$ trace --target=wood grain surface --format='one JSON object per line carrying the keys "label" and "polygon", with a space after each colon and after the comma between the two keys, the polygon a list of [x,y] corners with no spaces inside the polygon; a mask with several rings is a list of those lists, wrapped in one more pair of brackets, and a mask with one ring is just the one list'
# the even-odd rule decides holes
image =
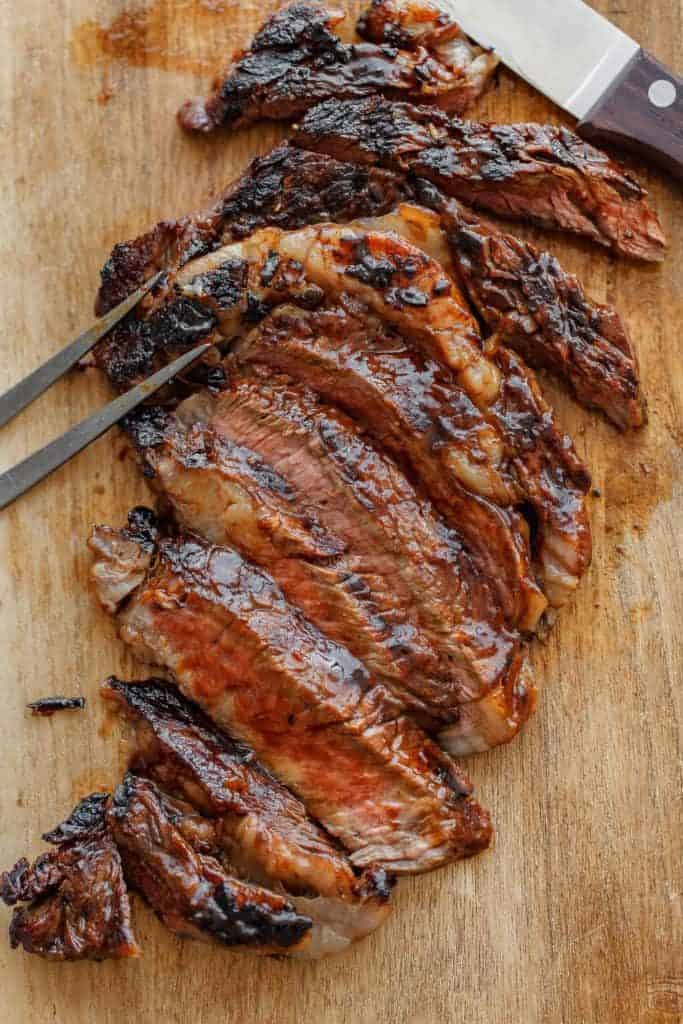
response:
{"label": "wood grain surface", "polygon": [[[145,908],[136,903],[136,926],[145,951],[141,961],[54,966],[0,944],[0,1000],[3,1024],[112,1024],[125,1021],[263,1024],[451,1024],[667,1024],[683,1020],[683,965],[681,911],[681,762],[683,475],[683,206],[677,185],[638,166],[671,240],[671,253],[661,268],[627,263],[581,243],[545,236],[544,241],[586,282],[595,299],[617,303],[634,336],[650,401],[651,423],[645,432],[626,438],[548,385],[561,419],[594,472],[595,563],[576,599],[534,660],[545,689],[538,714],[517,743],[469,762],[479,797],[493,812],[498,834],[494,850],[471,862],[401,884],[393,917],[382,931],[344,957],[312,964],[250,959],[172,938]],[[267,150],[281,131],[264,127],[213,141],[184,138],[173,121],[178,104],[203,88],[228,53],[245,42],[270,5],[224,0],[151,0],[135,10],[116,0],[0,0],[0,311],[0,388],[12,383],[89,322],[100,266],[114,242],[203,203],[256,153]],[[87,591],[86,537],[92,522],[117,521],[147,492],[113,432],[0,517],[0,622],[3,693],[0,864],[42,849],[37,835],[57,822],[80,795],[115,782],[126,760],[119,725],[107,722],[96,690],[107,673],[138,673]],[[92,372],[72,374],[1,434],[0,466],[2,470],[106,400],[108,388]],[[596,0],[595,6],[679,73],[683,41],[680,0]],[[481,109],[493,119],[561,120],[562,113],[504,71]],[[38,720],[25,713],[25,702],[54,693],[86,695],[87,711]]]}

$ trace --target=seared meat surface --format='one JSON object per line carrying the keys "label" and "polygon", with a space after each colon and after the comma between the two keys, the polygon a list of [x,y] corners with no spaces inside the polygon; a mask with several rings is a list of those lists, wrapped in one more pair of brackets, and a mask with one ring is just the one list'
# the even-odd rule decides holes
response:
{"label": "seared meat surface", "polygon": [[432,108],[374,98],[357,101],[328,101],[310,110],[296,130],[295,143],[340,159],[381,166],[429,180],[451,196],[503,216],[531,221],[543,227],[579,233],[622,254],[647,260],[661,260],[667,244],[658,220],[646,200],[646,191],[615,162],[566,129],[534,124],[501,125],[459,120]]}
{"label": "seared meat surface", "polygon": [[637,359],[625,326],[615,309],[591,301],[576,278],[566,272],[555,257],[481,219],[474,212],[456,200],[445,197],[436,187],[423,180],[416,183],[415,194],[429,209],[411,202],[402,202],[392,214],[363,219],[362,225],[378,231],[396,231],[440,261],[455,276],[481,319],[502,344],[517,351],[531,367],[547,369],[569,384],[579,402],[589,408],[598,408],[622,430],[637,428],[646,423],[646,404],[641,387]]}
{"label": "seared meat surface", "polygon": [[[405,714],[402,707],[348,651],[325,637],[287,602],[273,579],[244,560],[235,550],[210,544],[190,535],[180,535],[160,541],[145,582],[132,592],[118,617],[122,637],[142,659],[161,665],[171,672],[186,696],[196,700],[216,721],[253,749],[263,764],[292,789],[317,819],[351,851],[351,861],[360,868],[377,863],[396,873],[416,873],[480,851],[489,844],[491,831],[488,816],[471,797],[471,786],[458,769]],[[90,543],[99,563],[105,561],[117,532],[102,528],[95,531]],[[105,605],[111,599],[100,588],[100,598]]]}
{"label": "seared meat surface", "polygon": [[387,0],[375,5],[359,28],[371,42],[344,44],[332,30],[344,17],[343,12],[320,3],[299,0],[274,13],[257,33],[247,51],[237,56],[233,64],[216,82],[209,97],[187,102],[179,112],[180,125],[191,131],[210,132],[220,127],[234,129],[263,119],[292,120],[323,100],[383,95],[418,99],[461,113],[481,94],[498,61],[494,56],[470,44],[457,25],[428,0]]}
{"label": "seared meat surface", "polygon": [[289,902],[313,923],[304,955],[312,957],[338,952],[377,929],[389,916],[392,880],[382,869],[373,867],[356,876],[344,851],[309,817],[303,804],[260,765],[249,748],[235,742],[195,705],[185,699],[176,688],[161,680],[128,684],[111,677],[104,686],[102,694],[135,723],[136,747],[131,767],[136,772],[152,779],[166,792],[188,802],[210,821],[212,832],[210,852],[241,878],[285,893]]}
{"label": "seared meat surface", "polygon": [[[413,231],[409,239],[442,263],[457,278],[482,319],[504,344],[515,348],[530,365],[551,369],[569,383],[583,405],[600,407],[619,427],[640,426],[644,416],[637,362],[620,317],[614,309],[591,302],[575,278],[565,272],[554,257],[478,218],[472,211],[422,179],[414,182],[381,168],[344,163],[327,156],[283,145],[253,162],[242,177],[206,212],[175,222],[164,222],[139,239],[116,246],[104,269],[97,311],[108,311],[156,271],[166,266],[173,272],[185,262],[267,225],[291,230],[318,221],[348,222],[360,218],[379,218],[398,207],[398,217],[372,223],[376,230]],[[97,359],[116,387],[128,387],[139,374],[145,375],[176,350],[172,346],[185,347],[193,341],[178,330],[163,336],[144,327],[144,321],[128,318],[98,346]],[[413,204],[416,199],[438,212],[438,218]]]}
{"label": "seared meat surface", "polygon": [[[363,304],[355,316],[340,314],[349,321],[331,329],[344,347],[351,333],[359,350],[368,346],[365,339],[374,317],[404,338],[420,359],[430,359],[430,376],[440,365],[456,417],[452,437],[461,439],[459,452],[448,445],[436,450],[453,480],[451,500],[469,546],[507,566],[481,532],[481,518],[467,512],[474,499],[456,501],[462,488],[493,504],[491,515],[500,516],[494,505],[514,505],[516,500],[529,501],[541,523],[538,552],[545,590],[553,606],[561,606],[576,586],[590,561],[590,535],[583,501],[590,481],[568,438],[559,431],[530,371],[501,346],[490,342],[485,351],[458,289],[439,264],[416,247],[393,235],[362,229],[324,225],[288,233],[263,230],[239,245],[227,246],[179,271],[173,301],[201,302],[215,313],[218,332],[228,340],[243,331],[250,300],[257,298],[261,306],[276,305],[289,297],[308,307],[330,300]],[[217,291],[227,266],[231,271],[239,261],[244,264],[242,293],[235,289],[227,296]],[[312,361],[327,347],[324,328],[308,330]],[[387,390],[393,402],[405,382],[419,378],[419,371],[402,371]],[[354,387],[352,416],[373,415]],[[378,378],[374,366],[363,371],[363,386],[376,389]],[[277,362],[287,339],[280,338],[267,348]],[[422,416],[422,434],[438,429],[434,418]],[[534,624],[536,620],[524,607],[514,622]],[[402,434],[394,447],[410,448],[410,433]],[[397,342],[392,338],[382,346],[390,353]],[[500,475],[507,465],[510,471],[508,484]],[[293,374],[291,364],[277,366]],[[330,374],[332,387],[337,387],[336,374]],[[319,391],[319,385],[309,378],[306,382]],[[325,397],[339,402],[337,393]],[[248,349],[261,350],[261,342]],[[422,472],[412,461],[413,472]]]}
{"label": "seared meat surface", "polygon": [[154,412],[159,434],[152,435],[145,412],[128,424],[129,433],[139,437],[146,472],[172,508],[176,521],[217,544],[229,543],[276,578],[287,598],[329,637],[345,645],[423,717],[453,722],[462,703],[481,696],[504,676],[512,663],[518,671],[519,638],[507,630],[484,577],[472,565],[456,533],[447,530],[394,464],[369,443],[352,422],[291,381],[232,373],[229,388],[219,396],[199,395],[190,398],[173,413]]}
{"label": "seared meat surface", "polygon": [[164,796],[152,781],[128,774],[114,793],[107,807],[107,822],[122,856],[127,877],[131,885],[141,892],[169,929],[182,936],[211,941],[230,947],[243,947],[257,953],[296,952],[306,949],[312,925],[311,920],[301,915],[282,897],[257,886],[229,877],[218,861],[195,847],[208,841],[206,829],[201,829],[199,842],[193,845],[183,833],[196,834],[198,822],[191,812],[185,830],[182,823],[188,809]]}
{"label": "seared meat surface", "polygon": [[129,901],[119,854],[105,821],[107,794],[95,793],[81,801],[66,821],[42,837],[56,848],[39,856],[31,867],[24,858],[0,877],[0,897],[9,906],[22,902],[28,905],[14,911],[10,926],[11,947],[21,946],[28,952],[56,961],[134,957],[139,955],[139,948],[132,930]]}

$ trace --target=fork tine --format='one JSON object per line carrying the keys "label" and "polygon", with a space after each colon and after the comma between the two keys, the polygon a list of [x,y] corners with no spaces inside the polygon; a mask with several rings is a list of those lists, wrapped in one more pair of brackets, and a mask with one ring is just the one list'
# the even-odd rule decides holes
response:
{"label": "fork tine", "polygon": [[31,403],[78,362],[105,335],[136,306],[141,299],[156,285],[166,272],[161,271],[149,280],[64,348],[51,357],[44,363],[0,396],[0,428],[4,425]]}
{"label": "fork tine", "polygon": [[4,509],[23,494],[82,450],[211,348],[210,343],[204,343],[188,352],[80,423],[60,437],[24,460],[0,476],[0,509]]}

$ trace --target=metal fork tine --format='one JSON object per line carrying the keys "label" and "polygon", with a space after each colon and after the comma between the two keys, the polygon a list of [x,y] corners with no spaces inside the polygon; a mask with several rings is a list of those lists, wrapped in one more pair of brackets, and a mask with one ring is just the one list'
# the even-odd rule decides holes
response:
{"label": "metal fork tine", "polygon": [[4,509],[31,488],[82,450],[211,348],[210,343],[205,343],[186,353],[79,424],[55,440],[0,476],[0,509]]}
{"label": "metal fork tine", "polygon": [[165,272],[161,271],[125,299],[64,348],[51,357],[44,363],[0,396],[0,427],[2,427],[37,398],[70,369],[92,349],[94,345],[134,308],[143,297],[159,282]]}

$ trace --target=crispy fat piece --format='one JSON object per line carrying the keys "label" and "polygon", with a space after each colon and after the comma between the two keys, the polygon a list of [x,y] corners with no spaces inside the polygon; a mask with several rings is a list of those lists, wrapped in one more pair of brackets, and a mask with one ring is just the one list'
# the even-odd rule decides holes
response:
{"label": "crispy fat piece", "polygon": [[[300,952],[306,948],[312,925],[311,920],[301,915],[282,897],[257,886],[229,877],[217,859],[198,851],[182,832],[183,807],[164,797],[153,782],[129,773],[110,799],[106,814],[107,822],[122,856],[127,878],[144,896],[168,928],[176,934],[263,954]],[[197,828],[191,816],[190,827]]]}
{"label": "crispy fat piece", "polygon": [[95,793],[81,801],[67,820],[42,838],[57,848],[40,856],[31,867],[24,858],[0,877],[0,897],[10,907],[20,902],[28,904],[14,911],[10,927],[11,947],[21,946],[28,952],[56,961],[137,957],[140,951],[132,929],[128,895],[119,854],[105,822],[104,812],[108,794]]}
{"label": "crispy fat piece", "polygon": [[309,111],[295,132],[294,143],[341,159],[376,165],[427,179],[449,195],[502,216],[531,221],[543,227],[578,233],[623,255],[654,261],[664,258],[666,242],[661,225],[646,199],[646,192],[619,164],[565,128],[534,124],[503,125],[463,121],[436,110],[378,98],[356,101],[328,101]]}
{"label": "crispy fat piece", "polygon": [[257,33],[247,51],[237,55],[235,61],[215,83],[208,98],[191,100],[180,109],[179,121],[186,130],[208,133],[221,127],[233,129],[262,120],[291,120],[327,98],[356,98],[379,94],[415,99],[461,113],[481,94],[498,62],[494,56],[470,44],[457,25],[427,0],[414,0],[410,3],[393,2],[374,5],[360,28],[370,42],[344,44],[332,30],[344,17],[344,12],[317,2],[295,2],[274,13]]}
{"label": "crispy fat piece", "polygon": [[[471,797],[471,786],[457,766],[404,715],[402,708],[346,650],[328,640],[288,604],[271,578],[242,559],[236,551],[180,535],[160,542],[146,581],[132,593],[119,616],[122,637],[142,659],[162,665],[174,676],[186,696],[195,700],[222,726],[253,749],[263,764],[304,800],[310,812],[351,851],[351,861],[360,868],[378,864],[395,873],[419,873],[486,849],[492,836],[488,816]],[[106,558],[115,530],[96,529],[90,542],[99,562]],[[110,598],[100,591],[100,599],[106,604]]]}

